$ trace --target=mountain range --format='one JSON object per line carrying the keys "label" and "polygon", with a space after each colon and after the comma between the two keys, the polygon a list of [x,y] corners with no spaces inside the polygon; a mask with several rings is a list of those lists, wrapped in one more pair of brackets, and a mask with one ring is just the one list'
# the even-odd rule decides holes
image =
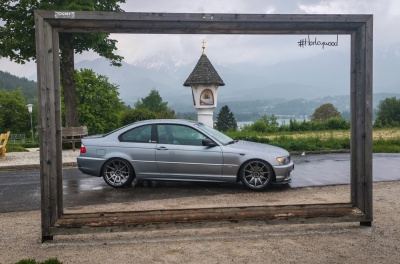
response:
{"label": "mountain range", "polygon": [[[324,98],[331,96],[345,96],[350,94],[350,55],[334,51],[330,51],[305,59],[299,59],[287,61],[283,61],[273,65],[260,66],[249,63],[243,63],[235,65],[224,65],[216,63],[209,57],[211,62],[225,83],[225,85],[218,88],[218,105],[234,102],[261,100],[267,100],[271,106],[276,102],[300,99],[307,101],[313,100],[320,101]],[[127,104],[132,106],[139,99],[148,95],[151,89],[158,90],[163,99],[168,102],[170,107],[177,111],[195,111],[192,104],[191,89],[183,85],[198,61],[181,61],[165,53],[138,61],[134,64],[122,63],[122,67],[112,67],[104,58],[98,58],[92,61],[83,61],[76,64],[76,68],[90,68],[99,74],[106,75],[112,83],[119,85],[120,98]],[[400,75],[394,72],[400,68],[400,57],[394,48],[374,55],[374,93],[386,93],[391,94],[400,92]]]}
{"label": "mountain range", "polygon": [[[349,112],[350,103],[349,66],[350,59],[348,54],[333,51],[329,51],[307,59],[286,61],[271,65],[262,66],[249,63],[243,63],[235,65],[225,65],[214,62],[210,56],[209,58],[226,85],[218,88],[218,106],[215,113],[224,105],[228,105],[235,115],[242,115],[244,119],[265,114],[269,115],[304,116],[311,115],[315,108],[325,103],[333,103],[340,112]],[[110,82],[118,85],[121,99],[128,105],[132,106],[139,99],[147,96],[152,88],[158,90],[162,98],[175,112],[188,113],[192,116],[196,111],[193,106],[191,91],[190,87],[184,87],[183,84],[195,66],[198,61],[187,61],[174,57],[166,52],[129,64],[122,61],[122,67],[113,67],[103,58],[83,61],[76,64],[76,68],[91,68],[98,74],[107,76]],[[375,109],[381,100],[394,96],[400,99],[400,75],[398,71],[400,67],[400,44],[399,47],[375,52],[374,57],[374,88],[373,105]],[[0,72],[0,88],[10,91],[20,88],[23,92],[26,99],[37,98],[37,83],[24,78],[19,78],[8,73]]]}

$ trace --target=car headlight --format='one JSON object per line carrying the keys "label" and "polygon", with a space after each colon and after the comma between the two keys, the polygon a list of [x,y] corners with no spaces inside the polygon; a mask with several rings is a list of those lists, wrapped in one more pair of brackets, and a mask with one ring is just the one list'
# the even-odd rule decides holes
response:
{"label": "car headlight", "polygon": [[279,165],[285,165],[289,163],[290,163],[290,156],[284,156],[282,157],[278,157],[276,160],[278,161]]}

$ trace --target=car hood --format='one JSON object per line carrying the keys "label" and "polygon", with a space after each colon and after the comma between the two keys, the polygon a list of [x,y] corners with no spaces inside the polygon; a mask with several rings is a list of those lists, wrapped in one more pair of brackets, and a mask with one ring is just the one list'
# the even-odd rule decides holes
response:
{"label": "car hood", "polygon": [[288,151],[279,147],[274,146],[266,144],[241,140],[229,145],[226,145],[225,147],[234,149],[243,150],[247,150],[258,151],[262,152],[275,153],[278,155],[284,156],[285,155],[289,155]]}

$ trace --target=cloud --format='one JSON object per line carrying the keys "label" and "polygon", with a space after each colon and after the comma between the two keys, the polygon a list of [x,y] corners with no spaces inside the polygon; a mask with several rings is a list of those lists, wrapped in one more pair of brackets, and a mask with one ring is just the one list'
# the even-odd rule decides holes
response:
{"label": "cloud", "polygon": [[334,0],[330,1],[318,1],[315,3],[299,3],[298,6],[300,10],[308,14],[361,14],[363,13],[368,14],[379,13],[383,11],[385,6],[384,2],[388,2],[388,0],[375,1],[371,0]]}
{"label": "cloud", "polygon": [[378,1],[372,0],[333,0],[329,1],[304,1],[298,3],[298,10],[306,14],[373,14],[374,34],[374,49],[379,48],[379,49],[392,47],[391,46],[400,44],[400,34],[394,33],[398,31],[398,24],[400,20],[400,2],[397,0],[382,0]]}
{"label": "cloud", "polygon": [[[127,62],[134,63],[141,60],[158,53],[170,52],[188,62],[198,59],[201,49],[201,43],[202,39],[206,38],[207,44],[208,55],[212,57],[213,63],[228,64],[248,63],[250,61],[256,64],[273,64],[279,61],[300,58],[321,53],[323,50],[315,50],[307,49],[299,50],[297,46],[297,41],[301,36],[275,36],[221,35],[173,35],[169,34],[163,35],[113,35],[118,41],[118,47]],[[297,3],[293,1],[265,0],[253,0],[247,1],[237,0],[225,1],[201,0],[194,2],[191,1],[189,6],[188,1],[180,0],[170,0],[167,5],[164,1],[151,1],[145,2],[137,0],[131,0],[121,6],[126,12],[181,12],[186,13],[190,12],[201,13],[263,13],[267,14],[280,13],[290,13],[299,12]]]}
{"label": "cloud", "polygon": [[[304,36],[297,36],[217,35],[188,35],[158,34],[154,35],[146,34],[112,34],[111,38],[118,39],[118,49],[117,53],[125,57],[125,61],[129,63],[135,63],[158,54],[168,54],[174,57],[181,64],[190,63],[197,60],[201,53],[201,41],[205,38],[207,42],[207,53],[213,63],[228,64],[252,63],[260,65],[264,64],[269,65],[281,61],[308,57],[317,55],[326,51],[319,48],[301,48],[297,47],[297,41]],[[400,0],[332,0],[328,1],[314,0],[283,1],[279,0],[200,0],[196,1],[178,0],[154,0],[150,1],[136,0],[130,0],[120,6],[127,12],[163,12],[186,13],[205,13],[280,14],[374,14],[374,49],[383,48],[388,49],[396,45],[400,46],[400,35],[396,26],[400,20]],[[1,59],[0,70],[7,70],[14,74],[27,76],[31,76],[36,69],[34,65],[21,66],[10,62],[5,59]],[[339,36],[339,47],[331,48],[329,50],[349,52],[349,37]],[[76,55],[76,62],[98,58],[99,56],[93,52],[85,52],[81,55]],[[333,36],[319,36],[318,38],[329,39]]]}
{"label": "cloud", "polygon": [[400,15],[400,1],[396,0],[391,0],[388,6],[388,8],[389,12],[388,12],[390,16],[399,17]]}
{"label": "cloud", "polygon": [[308,14],[346,14],[353,13],[351,4],[347,1],[330,1],[328,2],[322,2],[315,4],[299,4],[299,9],[304,12]]}
{"label": "cloud", "polygon": [[259,13],[263,11],[266,13],[274,12],[276,4],[280,1],[273,1],[251,0],[247,1],[239,0],[221,0],[217,1],[213,0],[200,0],[196,1],[178,0],[171,0],[167,1],[161,0],[148,1],[136,0],[130,0],[120,6],[127,12],[173,12],[177,13],[182,12],[186,13],[190,12],[195,13]]}

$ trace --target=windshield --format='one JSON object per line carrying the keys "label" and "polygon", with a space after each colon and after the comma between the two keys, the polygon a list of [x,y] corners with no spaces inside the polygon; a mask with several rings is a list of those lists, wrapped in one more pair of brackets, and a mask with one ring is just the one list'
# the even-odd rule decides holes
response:
{"label": "windshield", "polygon": [[222,133],[201,123],[196,124],[196,126],[202,131],[211,136],[220,143],[224,145],[225,145],[233,141],[233,139]]}

